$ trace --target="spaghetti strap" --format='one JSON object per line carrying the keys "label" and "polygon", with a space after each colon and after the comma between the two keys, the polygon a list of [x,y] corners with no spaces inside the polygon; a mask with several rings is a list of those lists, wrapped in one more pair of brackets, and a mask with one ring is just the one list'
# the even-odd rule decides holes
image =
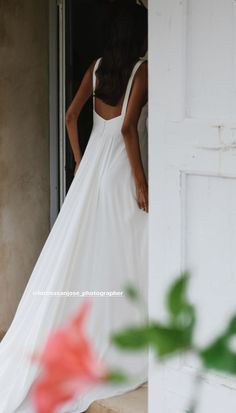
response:
{"label": "spaghetti strap", "polygon": [[132,70],[127,86],[123,103],[122,108],[122,112],[120,113],[124,116],[126,112],[128,101],[132,85],[133,77],[134,79],[135,74],[137,71],[139,67],[146,59],[139,59],[134,66],[134,67]]}
{"label": "spaghetti strap", "polygon": [[101,58],[102,57],[98,58],[94,66],[93,73],[93,108],[95,103],[95,98],[94,94],[96,83],[96,77],[95,73],[101,60]]}

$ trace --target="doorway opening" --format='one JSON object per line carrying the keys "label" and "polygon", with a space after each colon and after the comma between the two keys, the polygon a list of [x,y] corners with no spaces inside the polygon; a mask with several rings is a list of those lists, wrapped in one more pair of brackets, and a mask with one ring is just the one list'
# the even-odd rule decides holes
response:
{"label": "doorway opening", "polygon": [[[66,108],[69,106],[79,86],[85,72],[93,60],[101,56],[106,38],[109,9],[109,1],[89,0],[67,0],[65,3],[65,79],[66,86],[65,95]],[[86,148],[92,127],[92,96],[83,108],[78,120],[78,127],[80,144],[82,155]],[[68,138],[66,139],[65,148],[65,167],[66,181],[65,189],[67,193],[74,175],[74,162]]]}
{"label": "doorway opening", "polygon": [[[93,60],[102,56],[109,23],[109,16],[111,12],[113,3],[121,0],[55,0],[50,3],[50,155],[51,187],[51,227],[58,214],[74,176],[74,161],[65,126],[65,113],[79,86],[85,72]],[[79,143],[83,154],[86,148],[93,124],[92,103],[92,96],[83,108],[78,120]]]}

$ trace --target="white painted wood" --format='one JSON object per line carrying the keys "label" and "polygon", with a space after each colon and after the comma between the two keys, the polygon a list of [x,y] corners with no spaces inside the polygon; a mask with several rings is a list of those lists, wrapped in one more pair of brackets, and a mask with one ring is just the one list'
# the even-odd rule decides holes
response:
{"label": "white painted wood", "polygon": [[[165,317],[164,297],[167,288],[180,271],[186,268],[192,270],[191,298],[199,310],[199,320],[196,338],[199,345],[207,343],[223,328],[231,313],[236,310],[236,260],[235,256],[236,230],[236,86],[235,80],[236,42],[236,2],[232,0],[157,0],[149,0],[149,135],[150,235],[149,251],[150,257],[149,304],[150,316]],[[198,363],[188,357],[157,366],[150,354],[149,399],[149,413],[185,413]],[[203,391],[199,400],[198,413],[236,413],[236,379],[210,373],[204,379]]]}

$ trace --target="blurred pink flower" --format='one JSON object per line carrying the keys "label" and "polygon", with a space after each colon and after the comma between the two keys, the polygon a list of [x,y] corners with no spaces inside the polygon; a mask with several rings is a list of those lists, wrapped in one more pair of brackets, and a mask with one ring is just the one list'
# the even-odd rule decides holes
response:
{"label": "blurred pink flower", "polygon": [[84,331],[84,324],[90,305],[90,301],[85,301],[76,316],[63,327],[54,331],[49,337],[43,350],[40,354],[34,352],[32,359],[41,363],[42,369],[42,373],[33,386],[31,396],[37,413],[53,413],[58,406],[73,398],[76,395],[83,393],[88,387],[98,383],[106,379],[106,369],[99,360],[91,344]]}

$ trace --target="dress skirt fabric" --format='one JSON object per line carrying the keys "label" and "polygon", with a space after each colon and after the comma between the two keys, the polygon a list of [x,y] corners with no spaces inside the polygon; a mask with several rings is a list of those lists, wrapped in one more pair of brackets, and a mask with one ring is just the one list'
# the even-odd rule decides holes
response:
{"label": "dress skirt fabric", "polygon": [[[80,296],[37,295],[37,292],[122,291],[127,284],[132,284],[138,288],[146,301],[147,295],[147,258],[148,214],[137,207],[134,179],[132,174],[121,130],[133,78],[142,60],[139,60],[134,67],[127,86],[121,115],[108,121],[104,119],[94,111],[94,124],[86,150],[57,218],[37,261],[8,331],[0,344],[0,413],[34,413],[29,391],[40,370],[39,366],[29,360],[28,355],[42,347],[51,331],[65,323],[79,308],[84,298]],[[119,351],[109,342],[111,333],[131,324],[139,323],[145,315],[124,295],[119,297],[110,296],[93,296],[91,310],[87,322],[87,331],[99,357],[111,367],[124,370],[131,378],[129,382],[120,385],[102,384],[95,387],[60,408],[59,412],[83,412],[94,400],[120,394],[136,387],[147,380],[147,352],[132,353]],[[98,59],[94,72],[99,63]]]}

